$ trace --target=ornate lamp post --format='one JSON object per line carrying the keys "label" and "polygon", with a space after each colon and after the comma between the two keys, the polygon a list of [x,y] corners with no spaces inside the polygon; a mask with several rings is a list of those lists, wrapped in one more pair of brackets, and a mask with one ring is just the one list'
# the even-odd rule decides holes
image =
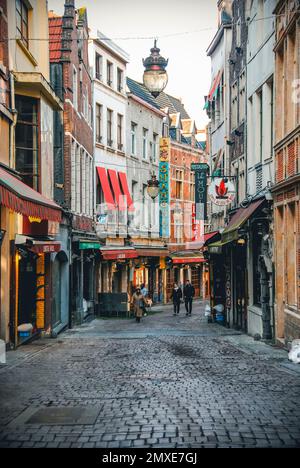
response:
{"label": "ornate lamp post", "polygon": [[160,50],[157,46],[157,40],[154,41],[154,46],[151,50],[151,55],[147,58],[143,60],[143,64],[145,68],[143,79],[145,87],[149,90],[153,97],[158,97],[161,92],[165,89],[168,83],[168,75],[166,69],[168,62],[165,58],[160,55]]}
{"label": "ornate lamp post", "polygon": [[148,185],[147,192],[150,197],[153,201],[154,200],[158,197],[159,193],[159,182],[155,174],[153,174],[151,180],[148,181]]}

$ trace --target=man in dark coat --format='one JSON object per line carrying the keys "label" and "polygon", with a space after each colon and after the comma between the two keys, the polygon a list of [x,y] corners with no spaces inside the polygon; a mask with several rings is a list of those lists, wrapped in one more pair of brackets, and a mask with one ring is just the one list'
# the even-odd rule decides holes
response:
{"label": "man in dark coat", "polygon": [[177,284],[174,284],[174,287],[172,291],[171,298],[172,300],[173,298],[174,310],[174,316],[177,315],[179,315],[180,310],[180,306],[182,297],[182,291],[180,287],[179,288]]}
{"label": "man in dark coat", "polygon": [[192,311],[193,299],[195,295],[195,290],[193,286],[188,279],[184,288],[184,296],[186,312],[186,316],[191,316]]}

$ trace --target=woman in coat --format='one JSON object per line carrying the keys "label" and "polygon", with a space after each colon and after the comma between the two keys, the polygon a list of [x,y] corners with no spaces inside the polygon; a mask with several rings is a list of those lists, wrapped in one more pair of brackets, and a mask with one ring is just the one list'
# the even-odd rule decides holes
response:
{"label": "woman in coat", "polygon": [[175,282],[174,287],[172,291],[171,298],[172,300],[173,298],[174,312],[174,316],[179,315],[181,302],[183,296],[182,291],[182,290]]}
{"label": "woman in coat", "polygon": [[137,322],[140,323],[141,317],[142,317],[144,312],[144,308],[146,304],[146,300],[142,294],[140,288],[138,288],[132,297],[132,302],[136,319]]}

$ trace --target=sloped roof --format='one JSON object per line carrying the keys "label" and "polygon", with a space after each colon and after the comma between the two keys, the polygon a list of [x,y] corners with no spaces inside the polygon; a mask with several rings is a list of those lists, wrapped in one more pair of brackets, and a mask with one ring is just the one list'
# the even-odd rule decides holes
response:
{"label": "sloped roof", "polygon": [[61,49],[62,27],[62,17],[60,17],[51,12],[49,14],[49,42],[50,62],[52,63],[59,62],[61,58]]}
{"label": "sloped roof", "polygon": [[158,109],[160,109],[160,107],[150,93],[145,87],[144,85],[130,78],[127,78],[127,85],[129,89],[130,93],[138,97],[147,103]]}
{"label": "sloped roof", "polygon": [[182,119],[190,119],[190,117],[187,112],[184,106],[180,100],[163,92],[155,99],[160,108],[168,108],[170,114],[180,113]]}

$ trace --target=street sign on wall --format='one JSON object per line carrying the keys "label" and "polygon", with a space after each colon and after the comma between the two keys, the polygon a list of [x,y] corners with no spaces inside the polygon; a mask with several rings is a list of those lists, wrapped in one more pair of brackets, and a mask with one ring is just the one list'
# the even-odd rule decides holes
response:
{"label": "street sign on wall", "polygon": [[159,193],[160,217],[160,237],[165,238],[170,238],[170,153],[171,151],[170,138],[160,138],[160,154],[159,177],[160,190]]}

